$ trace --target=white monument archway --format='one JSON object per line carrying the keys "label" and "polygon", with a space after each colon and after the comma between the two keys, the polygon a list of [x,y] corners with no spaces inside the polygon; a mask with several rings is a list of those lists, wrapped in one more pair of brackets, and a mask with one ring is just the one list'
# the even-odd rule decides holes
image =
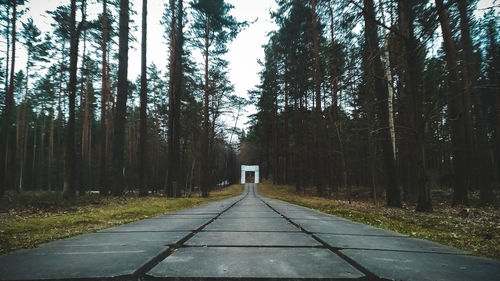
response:
{"label": "white monument archway", "polygon": [[246,172],[254,172],[254,181],[255,183],[259,183],[259,166],[257,165],[241,165],[241,183],[244,184],[246,183]]}

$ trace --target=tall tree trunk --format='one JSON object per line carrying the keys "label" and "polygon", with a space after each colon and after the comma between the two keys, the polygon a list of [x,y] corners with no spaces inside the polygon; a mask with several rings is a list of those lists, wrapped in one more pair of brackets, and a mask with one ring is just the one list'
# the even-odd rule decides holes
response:
{"label": "tall tree trunk", "polygon": [[331,56],[332,58],[330,62],[331,76],[332,106],[333,114],[333,122],[337,122],[338,118],[338,102],[339,86],[338,79],[336,55],[335,50],[336,52],[335,44],[334,19],[334,15],[332,5],[330,0],[329,6],[330,28],[331,38],[331,46],[332,44],[331,52],[332,50]]}
{"label": "tall tree trunk", "polygon": [[119,35],[119,58],[117,91],[116,110],[114,124],[113,159],[114,178],[113,191],[114,195],[119,195],[123,193],[124,189],[124,171],[125,173],[124,160],[125,132],[126,119],[128,87],[127,72],[128,74],[128,62],[129,16],[129,0],[120,0]]}
{"label": "tall tree trunk", "polygon": [[[344,153],[341,137],[340,138],[341,132],[339,114],[339,75],[337,72],[338,64],[336,56],[337,56],[336,50],[337,51],[335,39],[334,24],[334,15],[331,0],[330,0],[328,5],[330,22],[331,43],[331,58],[329,62],[331,75],[331,96],[332,100],[331,113],[332,121],[335,131],[331,138],[330,149],[334,151],[338,148],[340,159],[337,157],[336,153],[332,153],[329,160],[331,168],[331,181],[330,185],[331,189],[337,191],[338,186],[334,183],[336,174],[340,174],[342,181],[342,187],[347,189],[347,174]],[[340,167],[335,167],[339,159],[341,163]],[[339,168],[341,169],[340,173],[338,172]]]}
{"label": "tall tree trunk", "polygon": [[425,141],[425,137],[424,122],[422,114],[423,101],[422,97],[423,93],[418,88],[418,82],[420,76],[417,70],[417,40],[414,35],[414,14],[412,2],[400,0],[398,3],[399,23],[399,28],[403,38],[402,51],[403,62],[402,67],[406,95],[405,100],[406,107],[409,114],[409,122],[408,126],[413,134],[408,136],[409,148],[411,151],[411,157],[407,160],[413,163],[412,168],[416,170],[409,172],[415,176],[410,179],[417,185],[418,197],[416,210],[424,212],[432,211],[432,207],[430,195],[430,189],[426,180]]}
{"label": "tall tree trunk", "polygon": [[317,189],[317,196],[324,196],[324,186],[323,181],[324,173],[323,169],[324,165],[324,153],[323,149],[324,145],[323,136],[324,130],[322,114],[321,95],[320,67],[319,48],[319,25],[318,27],[316,0],[310,0],[312,15],[312,29],[313,57],[314,63],[313,74],[314,82],[315,104],[314,117],[315,115],[315,139],[314,150],[316,155],[315,168],[315,181]]}
{"label": "tall tree trunk", "polygon": [[13,108],[14,104],[14,98],[13,94],[14,94],[15,73],[16,43],[17,38],[16,37],[16,32],[17,10],[17,1],[13,1],[12,27],[11,39],[12,41],[11,60],[9,84],[5,97],[6,101],[4,110],[6,114],[12,113]]}
{"label": "tall tree trunk", "polygon": [[17,164],[16,170],[17,172],[17,176],[15,176],[16,182],[16,186],[17,186],[16,190],[19,194],[23,191],[24,173],[25,161],[26,149],[25,151],[26,132],[27,128],[25,120],[25,115],[27,104],[26,96],[25,96],[22,103],[21,110],[17,110],[16,127],[16,155],[15,159],[16,159],[15,163]]}
{"label": "tall tree trunk", "polygon": [[496,80],[496,88],[495,93],[496,91],[495,97],[496,95],[495,104],[495,111],[496,121],[495,133],[496,143],[495,141],[496,150],[495,159],[497,167],[496,172],[497,181],[499,181],[500,183],[500,73],[493,78]]}
{"label": "tall tree trunk", "polygon": [[168,165],[167,192],[169,196],[176,197],[180,195],[178,189],[179,185],[180,161],[180,149],[179,145],[180,139],[180,105],[182,90],[182,69],[183,23],[183,2],[179,0],[176,7],[175,0],[170,0],[171,11],[170,50],[170,67],[169,98],[168,138]]}
{"label": "tall tree trunk", "polygon": [[90,117],[91,113],[90,110],[89,84],[88,77],[86,77],[83,90],[84,102],[83,114],[82,118],[81,145],[81,171],[80,188],[80,192],[84,192],[86,187],[88,187],[90,178],[90,168],[92,168],[88,164],[91,159],[90,150]]}
{"label": "tall tree trunk", "polygon": [[5,72],[5,82],[4,80],[5,86],[5,93],[8,92],[9,84],[9,75],[8,77],[9,72],[10,52],[10,34],[11,30],[10,23],[11,25],[10,16],[10,7],[8,4],[6,7],[7,16],[6,17],[7,24],[6,22],[5,37],[6,41],[6,45]]}
{"label": "tall tree trunk", "polygon": [[[8,86],[5,95],[5,103],[2,130],[0,153],[1,158],[0,163],[0,197],[2,197],[5,191],[13,187],[12,177],[7,176],[7,171],[10,167],[9,164],[15,167],[12,161],[13,154],[16,150],[16,144],[13,139],[14,129],[12,126],[14,119],[14,87],[15,65],[16,39],[17,4],[17,1],[13,1],[12,10],[13,8],[12,19],[11,43],[10,76]],[[7,68],[6,77],[8,74],[8,70]],[[7,65],[9,63],[7,56]],[[8,49],[7,51],[7,55],[8,57]]]}
{"label": "tall tree trunk", "polygon": [[107,56],[108,55],[107,48],[107,42],[109,38],[107,4],[107,0],[103,0],[102,23],[102,39],[101,43],[102,57],[102,75],[101,104],[101,140],[100,147],[101,145],[100,164],[100,182],[101,188],[100,190],[101,194],[106,195],[109,193],[109,182],[107,176],[108,171],[107,167],[108,163],[109,135],[108,117],[107,117],[109,98],[110,100],[110,95],[109,74]]}
{"label": "tall tree trunk", "polygon": [[52,169],[54,165],[54,149],[55,127],[55,117],[54,110],[51,106],[49,117],[50,121],[49,137],[48,152],[47,173],[47,187],[50,192],[52,189],[53,180],[52,175]]}
{"label": "tall tree trunk", "polygon": [[[471,123],[466,123],[466,132],[470,131],[471,139],[472,137],[472,128],[475,127],[476,137],[475,145],[470,144],[468,152],[470,156],[468,163],[472,163],[472,179],[474,184],[479,185],[480,191],[480,199],[483,204],[488,204],[492,203],[494,198],[491,184],[492,172],[492,165],[490,157],[489,145],[486,133],[484,129],[484,124],[485,120],[483,114],[479,96],[474,91],[475,78],[474,71],[475,60],[474,58],[472,41],[470,33],[470,23],[467,8],[467,1],[457,1],[459,10],[460,18],[461,42],[463,50],[463,57],[464,61],[462,65],[462,69],[464,92],[464,101],[468,115],[466,121]],[[477,125],[473,126],[473,119],[470,105],[474,105],[475,118]],[[473,99],[472,97],[478,97]]]}
{"label": "tall tree trunk", "polygon": [[285,88],[284,90],[285,94],[284,117],[284,140],[285,144],[283,148],[283,153],[284,157],[283,162],[283,175],[282,179],[284,184],[290,184],[289,168],[290,156],[290,151],[289,147],[290,147],[289,124],[289,92],[288,69],[288,65],[285,60],[285,67],[284,80]]}
{"label": "tall tree trunk", "polygon": [[[389,126],[390,136],[392,147],[394,161],[396,161],[396,144],[395,129],[393,107],[394,93],[393,84],[393,80],[391,68],[390,54],[389,49],[389,37],[384,28],[383,35],[384,40],[383,55],[383,64],[386,82],[387,82],[388,96],[388,100],[387,104],[388,108],[388,120]],[[379,1],[380,7],[382,17],[382,22],[385,26],[386,23],[382,1]]]}
{"label": "tall tree trunk", "polygon": [[180,145],[181,127],[180,123],[181,109],[181,102],[183,95],[184,88],[183,85],[183,57],[184,35],[183,31],[184,11],[183,0],[178,0],[177,10],[176,43],[176,77],[175,100],[174,109],[175,113],[174,118],[174,127],[175,133],[173,139],[173,158],[177,166],[177,174],[174,179],[176,183],[174,187],[174,195],[177,197],[181,195],[178,189],[180,185],[180,171],[182,167],[180,159]]}
{"label": "tall tree trunk", "polygon": [[[87,35],[87,30],[84,30],[83,35],[83,40],[82,61],[80,73],[80,109],[81,129],[80,150],[78,160],[79,177],[77,181],[79,182],[79,193],[83,194],[89,183],[90,175],[90,168],[87,164],[90,158],[88,146],[89,145],[90,127],[90,113],[89,90],[88,74],[86,72]],[[85,13],[85,4],[82,8],[82,12]]]}
{"label": "tall tree trunk", "polygon": [[448,121],[451,127],[451,137],[453,149],[453,161],[455,182],[453,200],[453,205],[468,205],[468,182],[467,177],[466,148],[465,117],[463,99],[463,92],[459,86],[459,77],[458,73],[456,52],[452,37],[450,24],[447,10],[444,5],[442,0],[435,0],[437,10],[443,36],[444,49],[446,58],[446,66],[448,74],[447,81],[448,117]]}
{"label": "tall tree trunk", "polygon": [[140,195],[147,195],[148,191],[146,185],[146,179],[147,151],[147,0],[142,0],[142,18],[141,61],[141,77],[140,100],[140,136],[138,152],[139,150],[139,181]]}
{"label": "tall tree trunk", "polygon": [[389,128],[388,97],[388,93],[387,84],[384,78],[384,70],[382,65],[378,43],[377,25],[375,19],[374,5],[373,0],[364,0],[364,7],[365,33],[368,49],[372,60],[370,64],[371,76],[373,79],[375,94],[377,98],[378,116],[380,120],[379,125],[383,128],[380,131],[386,182],[386,187],[387,205],[393,207],[401,207],[401,201],[397,178],[396,166],[393,153]]}
{"label": "tall tree trunk", "polygon": [[278,108],[277,93],[275,93],[274,96],[273,100],[272,125],[272,139],[274,156],[273,159],[273,184],[279,184],[280,180],[279,169],[279,152],[278,131],[277,121],[278,117]]}
{"label": "tall tree trunk", "polygon": [[24,176],[26,164],[25,162],[26,158],[27,151],[26,150],[27,146],[28,130],[26,117],[29,95],[29,86],[28,88],[29,80],[29,66],[31,62],[31,54],[30,50],[27,50],[26,74],[25,83],[25,93],[20,113],[18,110],[18,121],[16,122],[17,132],[16,136],[17,152],[16,160],[18,165],[17,190],[20,194],[24,189]]}
{"label": "tall tree trunk", "polygon": [[466,143],[465,158],[465,163],[469,163],[466,170],[467,182],[469,188],[477,184],[477,179],[475,176],[474,168],[480,164],[476,162],[477,149],[475,149],[473,132],[472,115],[472,70],[470,67],[471,60],[474,58],[468,56],[473,56],[472,51],[472,42],[469,47],[464,36],[470,38],[470,34],[468,26],[468,20],[464,21],[464,15],[467,19],[467,0],[463,0],[458,2],[459,12],[461,20],[460,21],[461,38],[464,55],[464,61],[462,69],[462,82],[463,86],[462,93],[463,104],[464,108],[463,115],[465,130],[465,139]]}
{"label": "tall tree trunk", "polygon": [[205,32],[205,36],[204,65],[205,70],[204,77],[204,98],[203,121],[203,131],[201,143],[201,182],[202,197],[209,197],[209,175],[210,177],[209,168],[209,154],[210,156],[209,147],[209,82],[209,48],[210,44],[209,40],[210,30],[210,22],[208,18],[206,20]]}
{"label": "tall tree trunk", "polygon": [[55,159],[54,172],[54,179],[55,184],[58,189],[64,184],[64,170],[65,152],[66,148],[64,142],[64,138],[63,134],[64,126],[62,97],[67,94],[66,93],[63,88],[64,80],[64,69],[66,54],[66,41],[63,41],[61,45],[61,55],[58,67],[59,72],[57,90],[57,131],[58,131],[56,140],[55,151],[54,155],[56,155]]}
{"label": "tall tree trunk", "polygon": [[75,136],[75,105],[76,93],[77,73],[78,51],[78,32],[76,26],[76,0],[71,0],[70,29],[70,54],[69,83],[68,87],[69,91],[69,116],[67,128],[66,145],[66,168],[64,190],[65,197],[74,197],[76,194],[76,159]]}
{"label": "tall tree trunk", "polygon": [[46,127],[46,123],[47,119],[45,113],[42,116],[42,123],[40,127],[40,149],[37,152],[34,148],[33,153],[38,152],[38,159],[37,164],[39,168],[35,167],[35,160],[34,162],[35,157],[33,157],[33,168],[32,166],[33,171],[36,171],[36,184],[35,188],[40,189],[40,188],[44,189],[47,187],[47,183],[45,175],[45,166],[46,168],[45,154],[46,148],[45,150]]}

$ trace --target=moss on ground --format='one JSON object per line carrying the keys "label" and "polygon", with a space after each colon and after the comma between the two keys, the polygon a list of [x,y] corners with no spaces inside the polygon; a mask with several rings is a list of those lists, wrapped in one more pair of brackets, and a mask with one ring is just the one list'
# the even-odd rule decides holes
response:
{"label": "moss on ground", "polygon": [[276,186],[266,182],[259,184],[259,190],[262,195],[314,209],[329,214],[338,216],[377,227],[407,234],[413,237],[426,239],[470,252],[475,255],[500,259],[500,211],[496,208],[466,209],[468,214],[463,215],[463,209],[447,207],[440,205],[434,207],[435,211],[431,213],[418,213],[409,208],[388,208],[382,205],[364,202],[354,202],[350,204],[344,201],[325,198],[295,192],[295,188],[290,186]]}
{"label": "moss on ground", "polygon": [[211,193],[209,198],[192,197],[188,198],[169,198],[153,196],[147,197],[126,196],[114,197],[102,197],[95,195],[88,195],[67,201],[62,200],[60,194],[50,193],[27,193],[14,198],[2,198],[0,214],[0,253],[5,253],[24,248],[32,248],[43,243],[80,234],[92,232],[102,229],[143,219],[183,209],[190,208],[207,203],[224,199],[241,194],[243,190],[243,185],[234,185]]}

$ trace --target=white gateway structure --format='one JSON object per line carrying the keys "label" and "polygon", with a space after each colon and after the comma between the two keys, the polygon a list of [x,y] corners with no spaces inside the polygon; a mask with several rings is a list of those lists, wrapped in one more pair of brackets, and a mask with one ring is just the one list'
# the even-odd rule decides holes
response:
{"label": "white gateway structure", "polygon": [[254,172],[254,183],[259,183],[259,166],[257,165],[241,165],[241,183],[244,184],[246,183],[246,172]]}

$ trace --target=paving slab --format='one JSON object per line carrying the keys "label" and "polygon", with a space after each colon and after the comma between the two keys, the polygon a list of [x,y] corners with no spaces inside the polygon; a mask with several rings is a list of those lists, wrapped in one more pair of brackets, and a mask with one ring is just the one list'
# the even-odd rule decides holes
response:
{"label": "paving slab", "polygon": [[277,213],[273,211],[266,211],[250,212],[234,211],[230,210],[228,211],[223,213],[219,218],[234,218],[238,219],[255,218],[281,218],[281,216]]}
{"label": "paving slab", "polygon": [[231,279],[254,278],[268,279],[275,278],[283,279],[326,278],[330,280],[357,280],[362,279],[364,275],[334,253],[326,249],[308,248],[251,248],[229,247],[192,247],[180,249],[164,260],[147,273],[147,277],[161,279],[165,278],[178,279]]}
{"label": "paving slab", "polygon": [[323,245],[309,235],[299,232],[207,232],[203,231],[198,233],[184,244],[188,246],[217,246],[221,247],[226,246],[243,246],[266,247],[272,246],[291,247],[317,247]]}
{"label": "paving slab", "polygon": [[345,234],[354,235],[364,235],[387,236],[392,236],[396,237],[407,236],[402,234],[370,226],[363,224],[345,220],[313,220],[297,219],[293,219],[292,221],[308,232],[315,233]]}
{"label": "paving slab", "polygon": [[124,225],[101,230],[98,232],[108,232],[106,233],[115,232],[161,232],[176,231],[174,232],[183,231],[192,231],[198,229],[209,221],[209,219],[201,218],[196,219],[164,219],[166,220],[152,219],[144,220]]}
{"label": "paving slab", "polygon": [[279,213],[286,217],[292,219],[314,220],[334,220],[349,221],[349,220],[339,217],[326,214],[318,212],[306,210],[294,210],[292,211],[287,211],[281,212]]}
{"label": "paving slab", "polygon": [[317,237],[332,247],[340,249],[358,249],[381,250],[403,251],[426,252],[449,254],[468,254],[467,252],[463,251],[426,240],[408,237],[378,236],[352,235],[322,234],[316,234]]}
{"label": "paving slab", "polygon": [[346,219],[328,214],[323,213],[313,209],[301,206],[296,205],[282,201],[273,199],[272,201],[268,201],[266,197],[266,199],[262,199],[267,202],[270,206],[281,214],[289,218],[304,219],[309,219],[332,220],[343,220],[348,221]]}
{"label": "paving slab", "polygon": [[238,201],[230,200],[232,201],[224,201],[214,202],[188,209],[186,209],[170,213],[171,214],[218,214],[224,211],[229,208]]}
{"label": "paving slab", "polygon": [[59,247],[59,251],[51,247],[20,251],[10,254],[0,256],[0,280],[46,280],[108,278],[113,278],[130,276],[138,270],[167,249],[166,247],[134,246],[117,246],[104,249],[100,249],[96,247],[86,247],[76,248],[70,251]]}
{"label": "paving slab", "polygon": [[464,255],[457,255],[430,253],[424,253],[370,250],[358,250],[348,249],[341,252],[368,270],[384,280],[427,281],[467,281],[490,280],[500,280],[500,263],[494,260]]}
{"label": "paving slab", "polygon": [[242,220],[226,219],[219,218],[205,227],[204,230],[209,231],[270,231],[275,232],[290,231],[295,232],[299,231],[299,229],[282,218],[247,218]]}
{"label": "paving slab", "polygon": [[85,234],[69,238],[43,244],[38,247],[76,247],[99,246],[123,246],[130,245],[143,246],[141,245],[150,246],[159,246],[172,245],[177,243],[185,237],[189,235],[192,232],[120,232],[114,233],[99,232],[95,233]]}
{"label": "paving slab", "polygon": [[210,214],[184,213],[180,214],[176,213],[177,214],[170,214],[162,215],[151,218],[152,219],[199,219],[209,219],[213,218],[217,216],[217,213]]}
{"label": "paving slab", "polygon": [[245,206],[239,207],[235,206],[234,208],[231,208],[231,211],[245,212],[248,213],[254,212],[258,212],[267,211],[272,212],[274,211],[266,206]]}
{"label": "paving slab", "polygon": [[268,208],[268,206],[263,202],[258,199],[250,197],[253,195],[249,195],[249,197],[245,198],[245,199],[239,202],[234,205],[235,208],[246,207],[256,207],[254,206],[260,207],[264,207]]}
{"label": "paving slab", "polygon": [[170,215],[209,215],[214,217],[220,214],[222,212],[216,211],[212,211],[214,210],[209,211],[203,210],[191,210],[187,209],[189,210],[184,210],[171,213]]}

